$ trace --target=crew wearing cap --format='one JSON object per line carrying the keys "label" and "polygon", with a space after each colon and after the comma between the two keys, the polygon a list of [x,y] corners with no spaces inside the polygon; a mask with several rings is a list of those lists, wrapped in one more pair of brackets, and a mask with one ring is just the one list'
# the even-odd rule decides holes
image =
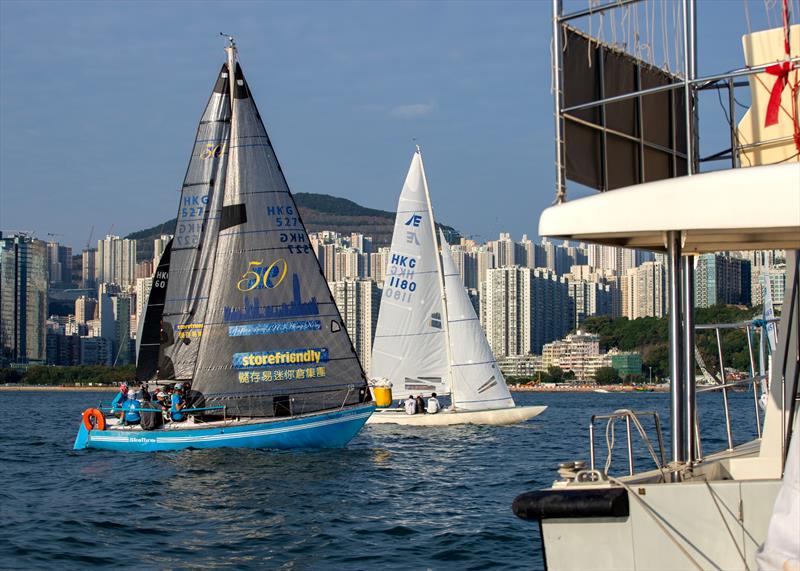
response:
{"label": "crew wearing cap", "polygon": [[127,398],[123,405],[124,417],[124,424],[137,424],[141,421],[141,417],[139,413],[140,405],[135,389],[130,389],[127,394]]}
{"label": "crew wearing cap", "polygon": [[174,388],[174,391],[171,397],[170,415],[172,420],[178,422],[185,420],[185,415],[180,412],[185,406],[185,402],[182,383],[177,383]]}
{"label": "crew wearing cap", "polygon": [[111,413],[119,413],[121,410],[124,403],[127,399],[128,387],[127,383],[122,382],[119,387],[119,391],[114,398],[111,404]]}

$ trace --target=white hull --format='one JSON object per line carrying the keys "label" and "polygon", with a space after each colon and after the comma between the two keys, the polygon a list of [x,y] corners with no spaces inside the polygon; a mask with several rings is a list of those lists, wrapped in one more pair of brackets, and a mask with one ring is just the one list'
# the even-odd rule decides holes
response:
{"label": "white hull", "polygon": [[467,424],[486,425],[510,425],[525,421],[542,413],[548,407],[544,406],[519,406],[511,408],[479,411],[441,411],[435,414],[421,414],[409,415],[402,409],[395,408],[385,409],[377,409],[367,421],[367,424],[394,424],[414,426],[447,426]]}

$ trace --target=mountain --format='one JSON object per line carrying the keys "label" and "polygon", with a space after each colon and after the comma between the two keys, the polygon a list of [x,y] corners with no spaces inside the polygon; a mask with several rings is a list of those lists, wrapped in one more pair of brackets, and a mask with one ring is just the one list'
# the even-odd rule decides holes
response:
{"label": "mountain", "polygon": [[[294,197],[307,230],[311,233],[326,230],[334,231],[346,235],[356,232],[372,237],[374,247],[389,246],[394,225],[395,213],[381,210],[364,207],[350,200],[323,194],[305,193],[295,193]],[[139,262],[153,257],[153,240],[163,234],[172,234],[177,220],[173,218],[161,224],[129,234],[125,238],[137,240],[137,256]],[[445,234],[447,240],[451,243],[457,242],[460,237],[459,231],[446,225],[436,224]]]}

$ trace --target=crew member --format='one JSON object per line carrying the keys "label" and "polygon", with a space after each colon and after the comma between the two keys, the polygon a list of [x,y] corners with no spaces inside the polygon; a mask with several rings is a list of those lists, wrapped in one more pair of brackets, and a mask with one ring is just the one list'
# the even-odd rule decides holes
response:
{"label": "crew member", "polygon": [[427,413],[432,414],[439,412],[440,408],[440,403],[436,397],[436,393],[432,393],[431,397],[428,399],[427,408]]}
{"label": "crew member", "polygon": [[123,414],[123,425],[138,424],[141,420],[139,412],[140,404],[136,397],[136,392],[132,389],[130,389],[127,394],[127,398],[122,406]]}
{"label": "crew member", "polygon": [[119,391],[114,398],[111,404],[111,412],[115,414],[120,412],[123,404],[127,400],[128,388],[127,383],[122,382],[119,387]]}
{"label": "crew member", "polygon": [[416,402],[413,395],[409,395],[404,405],[406,414],[411,415],[416,414]]}
{"label": "crew member", "polygon": [[180,422],[186,419],[185,414],[181,412],[179,412],[185,408],[185,399],[183,393],[183,385],[179,383],[174,386],[174,391],[171,397],[171,401],[170,414],[172,421]]}

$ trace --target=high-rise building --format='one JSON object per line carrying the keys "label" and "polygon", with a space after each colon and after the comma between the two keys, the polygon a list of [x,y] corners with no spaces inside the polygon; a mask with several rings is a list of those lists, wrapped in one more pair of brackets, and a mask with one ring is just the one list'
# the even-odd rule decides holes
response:
{"label": "high-rise building", "polygon": [[515,245],[509,233],[500,233],[499,239],[494,241],[487,242],[487,247],[494,254],[495,262],[495,267],[506,267],[516,265],[515,257],[516,251]]}
{"label": "high-rise building", "polygon": [[114,321],[114,341],[112,346],[114,353],[113,365],[121,365],[131,363],[134,357],[131,353],[130,349],[131,327],[131,298],[126,295],[118,295],[111,298]]}
{"label": "high-rise building", "polygon": [[136,241],[109,235],[104,240],[99,240],[97,244],[96,263],[98,283],[116,283],[124,287],[132,286],[135,282],[136,276]]}
{"label": "high-rise building", "polygon": [[81,283],[81,287],[85,289],[92,289],[97,287],[97,272],[96,261],[97,253],[96,249],[85,249],[82,253],[82,270],[81,274],[82,278]]}
{"label": "high-rise building", "polygon": [[167,234],[168,235],[162,235],[158,238],[154,239],[154,253],[152,263],[152,268],[156,268],[167,245],[172,238],[172,236]]}
{"label": "high-rise building", "polygon": [[112,340],[102,337],[81,337],[80,346],[81,353],[80,360],[81,364],[88,365],[111,365],[114,357]]}
{"label": "high-rise building", "polygon": [[559,338],[572,328],[573,303],[569,296],[566,280],[560,279],[551,271],[513,266],[488,270],[480,302],[481,322],[495,356],[502,357],[539,353],[544,343]]}
{"label": "high-rise building", "polygon": [[711,253],[698,256],[695,272],[695,307],[709,307],[719,304],[738,304],[749,305],[751,301],[751,265],[749,260],[735,258],[726,254],[717,254]]}
{"label": "high-rise building", "polygon": [[65,287],[70,285],[72,281],[72,248],[68,246],[63,246],[53,240],[47,244],[47,251],[49,275],[49,286],[54,287],[60,286]]}
{"label": "high-rise building", "polygon": [[341,281],[337,281],[330,284],[334,299],[345,323],[346,328],[364,370],[370,371],[372,346],[376,327],[380,302],[381,291],[373,279],[347,279]]}
{"label": "high-rise building", "polygon": [[487,278],[487,271],[496,267],[494,253],[488,250],[485,246],[481,246],[476,252],[477,276],[477,289],[481,292],[482,285]]}
{"label": "high-rise building", "polygon": [[75,319],[78,324],[86,324],[87,322],[96,318],[97,304],[97,300],[93,298],[89,298],[85,296],[80,296],[75,303]]}
{"label": "high-rise building", "polygon": [[46,359],[46,326],[48,295],[48,267],[47,246],[45,242],[25,235],[15,235],[5,238],[0,233],[0,363],[44,363]]}
{"label": "high-rise building", "polygon": [[136,280],[135,292],[136,294],[136,303],[135,314],[137,317],[137,324],[145,317],[143,313],[152,287],[152,278],[140,278]]}
{"label": "high-rise building", "polygon": [[760,305],[764,302],[763,296],[765,291],[765,276],[769,275],[770,291],[773,303],[774,305],[782,305],[784,300],[786,281],[786,269],[785,264],[779,264],[772,266],[762,266],[755,268],[751,277],[751,303],[753,306]]}
{"label": "high-rise building", "polygon": [[390,252],[390,248],[386,247],[380,247],[377,253],[370,253],[370,277],[379,284],[381,284],[385,281]]}
{"label": "high-rise building", "polygon": [[612,311],[612,300],[611,289],[609,285],[590,280],[578,280],[570,279],[568,282],[568,292],[573,301],[575,312],[573,318],[574,327],[579,327],[587,317],[591,317],[599,315],[611,315]]}
{"label": "high-rise building", "polygon": [[136,265],[136,271],[135,276],[137,280],[141,278],[152,278],[154,272],[154,268],[153,264],[151,260],[144,260]]}
{"label": "high-rise building", "polygon": [[640,267],[627,269],[621,284],[622,314],[630,319],[635,319],[643,317],[664,317],[668,314],[667,279],[665,265],[659,261],[644,262]]}

